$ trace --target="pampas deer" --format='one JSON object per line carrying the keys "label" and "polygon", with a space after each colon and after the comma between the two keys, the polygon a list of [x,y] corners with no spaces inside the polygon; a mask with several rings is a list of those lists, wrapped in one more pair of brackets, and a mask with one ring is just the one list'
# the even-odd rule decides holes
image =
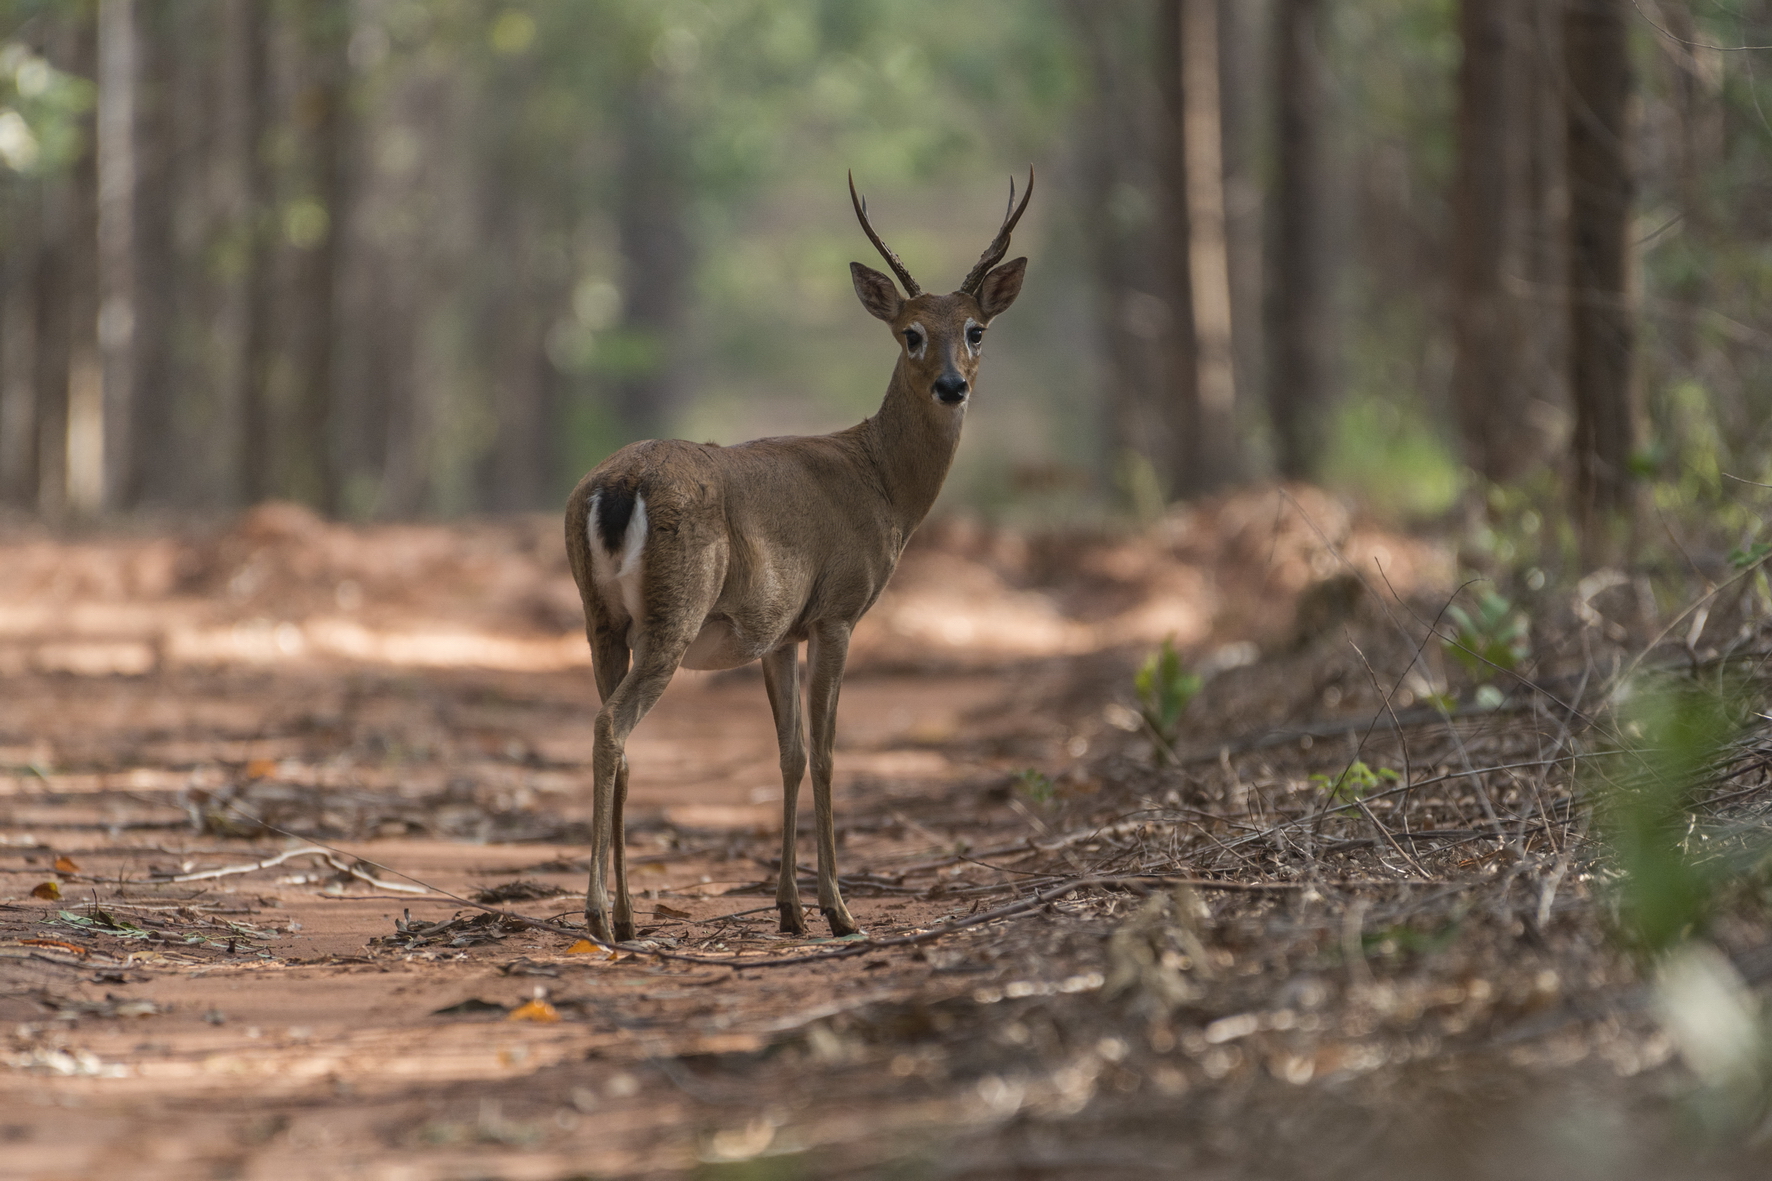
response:
{"label": "pampas deer", "polygon": [[[900,350],[880,411],[855,427],[825,436],[768,438],[730,447],[673,440],[643,441],[626,446],[582,479],[566,507],[566,545],[582,600],[601,704],[594,731],[593,859],[585,915],[592,936],[605,943],[633,938],[634,926],[625,869],[622,814],[629,780],[624,745],[634,727],[656,703],[677,669],[729,669],[760,659],[777,730],[784,795],[783,843],[777,897],[782,932],[805,933],[796,872],[796,799],[807,765],[800,701],[798,645],[807,642],[812,783],[816,818],[818,904],[834,936],[859,930],[839,891],[832,801],[833,741],[839,691],[852,629],[883,591],[912,532],[930,511],[954,457],[988,325],[1012,304],[1022,286],[1026,258],[1001,263],[1032,190],[1033,172],[1018,207],[1012,182],[1005,222],[956,292],[925,294],[871,225],[851,176],[850,195],[861,227],[904,286],[903,297],[887,275],[852,262],[852,284],[865,310],[889,325]],[[611,915],[605,875],[613,851],[616,901]]]}

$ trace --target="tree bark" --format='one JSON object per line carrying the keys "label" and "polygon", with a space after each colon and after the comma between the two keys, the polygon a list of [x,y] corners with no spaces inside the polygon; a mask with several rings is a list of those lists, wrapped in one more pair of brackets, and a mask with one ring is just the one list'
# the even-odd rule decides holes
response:
{"label": "tree bark", "polygon": [[1274,33],[1276,52],[1276,173],[1270,301],[1268,398],[1279,474],[1288,479],[1310,479],[1319,469],[1334,378],[1334,287],[1331,260],[1330,181],[1327,164],[1331,92],[1320,43],[1325,6],[1323,0],[1277,0]]}
{"label": "tree bark", "polygon": [[668,80],[657,70],[647,69],[631,82],[621,106],[621,170],[617,200],[617,224],[622,259],[624,315],[619,338],[623,343],[612,383],[617,414],[629,438],[641,438],[667,431],[683,399],[682,352],[691,258],[687,218],[685,138],[668,91]]}
{"label": "tree bark", "polygon": [[1628,291],[1629,231],[1633,194],[1628,107],[1631,90],[1627,27],[1630,0],[1567,0],[1563,23],[1568,174],[1570,195],[1568,281],[1569,300],[1570,384],[1575,413],[1573,451],[1575,508],[1590,542],[1604,532],[1609,519],[1631,510],[1633,484],[1630,461],[1638,440],[1638,413],[1633,389],[1634,319]]}
{"label": "tree bark", "polygon": [[[1186,7],[1192,0],[1163,0],[1158,13],[1156,65],[1161,103],[1155,142],[1150,149],[1159,171],[1162,213],[1157,222],[1154,248],[1161,265],[1160,295],[1170,310],[1162,337],[1166,353],[1161,385],[1153,393],[1160,399],[1158,412],[1166,427],[1166,447],[1158,469],[1167,498],[1201,492],[1210,484],[1201,468],[1205,449],[1205,414],[1200,396],[1201,355],[1197,327],[1190,177],[1193,166],[1187,136],[1188,107]],[[1202,189],[1212,181],[1205,177]]]}
{"label": "tree bark", "polygon": [[0,384],[0,501],[21,508],[35,507],[38,480],[36,360],[37,350],[37,289],[35,274],[41,249],[40,186],[32,186],[17,194],[7,211],[11,222],[9,247],[0,262]]}
{"label": "tree bark", "polygon": [[1513,480],[1549,456],[1543,407],[1561,401],[1556,358],[1561,353],[1557,318],[1545,314],[1558,283],[1543,245],[1557,236],[1553,170],[1546,168],[1546,112],[1561,109],[1545,55],[1555,51],[1554,29],[1541,29],[1546,0],[1464,0],[1459,11],[1463,56],[1459,72],[1458,149],[1453,208],[1451,325],[1455,351],[1450,393],[1468,465],[1491,482]]}
{"label": "tree bark", "polygon": [[1196,411],[1184,491],[1194,494],[1212,491],[1236,480],[1241,474],[1236,414],[1236,387],[1232,299],[1226,217],[1219,0],[1180,0],[1183,135],[1190,299],[1193,317]]}
{"label": "tree bark", "polygon": [[349,183],[349,65],[346,54],[350,33],[349,9],[326,0],[311,0],[305,16],[308,55],[306,87],[298,102],[298,116],[306,125],[311,208],[318,209],[308,236],[292,243],[298,250],[292,293],[299,309],[292,357],[298,376],[283,467],[283,492],[332,514],[338,510],[339,492],[331,430],[334,414],[334,350],[341,233],[348,217]]}
{"label": "tree bark", "polygon": [[[1265,388],[1264,261],[1264,185],[1266,166],[1267,127],[1271,124],[1272,55],[1265,51],[1271,30],[1271,0],[1219,0],[1221,46],[1226,237],[1236,392],[1241,403]],[[1248,460],[1239,456],[1246,470]]]}
{"label": "tree bark", "polygon": [[75,381],[70,434],[70,496],[77,511],[124,507],[132,490],[137,376],[136,321],[137,317],[136,230],[138,137],[136,121],[140,82],[140,39],[134,0],[101,0],[98,11],[99,47],[97,137],[98,177],[98,341],[102,367],[102,396],[94,435],[83,381]]}

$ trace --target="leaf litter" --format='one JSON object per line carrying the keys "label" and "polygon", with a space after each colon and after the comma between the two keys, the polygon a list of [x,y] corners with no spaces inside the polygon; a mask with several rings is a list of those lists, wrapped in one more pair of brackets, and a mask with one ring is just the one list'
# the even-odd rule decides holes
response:
{"label": "leaf litter", "polygon": [[[1474,1175],[1534,1147],[1535,1167],[1611,1148],[1646,1176],[1668,1169],[1692,1075],[1636,957],[1619,941],[1618,868],[1600,841],[1595,802],[1620,773],[1607,714],[1612,672],[1636,660],[1740,676],[1753,694],[1770,645],[1749,599],[1715,603],[1716,650],[1648,647],[1662,620],[1616,606],[1628,583],[1559,603],[1469,600],[1433,640],[1427,630],[1451,588],[1419,542],[1389,537],[1402,604],[1333,582],[1375,537],[1324,500],[1249,494],[1176,516],[1146,540],[994,538],[940,524],[918,540],[846,687],[838,808],[845,886],[869,938],[850,944],[781,938],[769,904],[778,840],[754,799],[776,780],[762,686],[747,672],[684,679],[637,734],[628,846],[641,940],[616,952],[451,902],[468,898],[572,931],[583,883],[590,687],[584,668],[403,670],[373,663],[167,663],[142,682],[19,676],[5,685],[30,770],[12,779],[0,831],[55,840],[91,902],[28,898],[48,865],[1,848],[0,996],[6,1069],[31,1087],[103,1088],[136,1076],[208,1102],[166,1121],[121,1092],[68,1091],[143,1135],[200,1137],[275,1115],[270,1135],[239,1133],[255,1162],[381,1160],[440,1178],[469,1147],[528,1175],[570,1177],[593,1152],[600,1174],[635,1177],[782,1159],[805,1175],[999,1176],[1003,1160],[1036,1175]],[[280,617],[301,628],[329,603],[328,562],[348,564],[376,626],[443,618],[533,636],[535,609],[492,589],[470,606],[425,600],[426,589],[474,586],[486,554],[555,589],[563,576],[542,521],[422,528],[429,582],[377,575],[374,531],[256,521],[198,547],[215,570],[165,594],[166,617],[201,612],[212,629]],[[1759,991],[1772,976],[1761,880],[1772,740],[1754,720],[1704,770],[1680,848],[1735,875],[1704,921],[1726,967],[1709,967]],[[1039,595],[1093,638],[1046,652],[925,643],[916,615],[961,585],[987,604]],[[1226,601],[1191,633],[1168,603],[1192,568],[1216,572]],[[289,570],[288,593],[236,607],[223,592],[230,560]],[[70,1108],[27,1122],[25,1144],[83,1143]],[[1672,1160],[1689,1176],[1739,1165],[1739,1139]],[[1166,605],[1160,633],[1123,630],[1138,603]],[[241,1081],[273,1068],[317,1080],[291,1091]],[[155,1042],[110,1027],[150,1005]],[[122,562],[147,543],[122,540],[98,545]],[[713,817],[671,809],[704,798],[728,810]],[[387,866],[448,892],[418,896]],[[1626,1130],[1597,1139],[1582,1110]]]}

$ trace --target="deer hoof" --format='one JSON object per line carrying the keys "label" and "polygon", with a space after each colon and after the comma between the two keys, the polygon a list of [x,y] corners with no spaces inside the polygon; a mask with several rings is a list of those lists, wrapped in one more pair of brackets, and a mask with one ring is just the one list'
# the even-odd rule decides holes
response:
{"label": "deer hoof", "polygon": [[784,934],[805,935],[807,931],[801,907],[797,904],[791,906],[781,905],[779,931]]}
{"label": "deer hoof", "polygon": [[592,940],[606,944],[614,942],[606,911],[587,908],[585,914],[589,934]]}
{"label": "deer hoof", "polygon": [[631,918],[617,918],[614,927],[614,942],[624,942],[633,940],[635,936],[635,927]]}
{"label": "deer hoof", "polygon": [[826,907],[821,909],[828,923],[833,936],[840,937],[860,933],[860,928],[848,914],[835,908]]}

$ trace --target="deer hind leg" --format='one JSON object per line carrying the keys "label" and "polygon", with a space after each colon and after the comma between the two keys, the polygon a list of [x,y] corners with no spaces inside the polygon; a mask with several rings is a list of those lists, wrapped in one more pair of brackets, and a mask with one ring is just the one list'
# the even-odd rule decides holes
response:
{"label": "deer hind leg", "polygon": [[[600,724],[593,757],[593,864],[586,898],[586,916],[592,937],[608,943],[614,937],[609,925],[604,868],[610,843],[615,844],[618,890],[625,884],[625,859],[622,849],[623,842],[608,834],[621,829],[620,806],[625,795],[627,764],[625,753],[618,754],[615,774],[606,778],[600,771],[598,759],[604,751]],[[600,619],[589,629],[595,675],[602,707],[605,712],[629,673],[631,656],[625,630]],[[609,795],[603,792],[607,781]]]}
{"label": "deer hind leg", "polygon": [[806,930],[797,884],[797,796],[805,772],[807,759],[801,716],[797,643],[789,643],[762,658],[766,689],[776,725],[783,787],[783,841],[776,899],[782,932],[803,935]]}
{"label": "deer hind leg", "polygon": [[[692,636],[674,636],[664,643],[644,638],[635,649],[633,665],[605,701],[596,719],[593,758],[594,787],[592,868],[587,892],[586,919],[592,935],[606,943],[633,938],[632,910],[626,883],[622,810],[627,784],[625,744],[636,724],[651,710],[669,683]],[[613,848],[617,874],[614,925],[610,926],[606,871]]]}
{"label": "deer hind leg", "polygon": [[811,666],[808,707],[811,737],[811,765],[816,817],[818,886],[819,905],[836,937],[857,933],[859,928],[840,895],[836,865],[836,847],[832,801],[833,746],[837,705],[850,636],[848,625],[826,624],[817,626],[809,643],[808,661]]}

